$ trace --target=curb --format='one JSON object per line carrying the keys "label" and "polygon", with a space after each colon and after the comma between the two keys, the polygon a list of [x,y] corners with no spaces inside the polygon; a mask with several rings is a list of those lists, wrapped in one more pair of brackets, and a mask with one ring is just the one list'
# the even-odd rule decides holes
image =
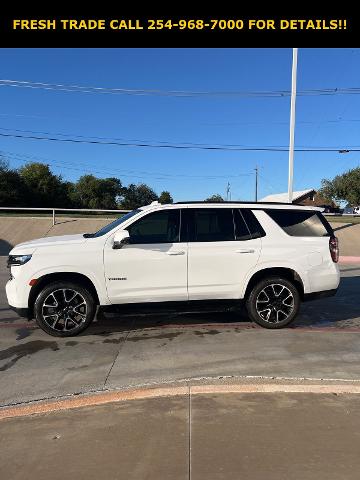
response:
{"label": "curb", "polygon": [[340,256],[339,259],[339,264],[355,264],[360,263],[360,256]]}
{"label": "curb", "polygon": [[360,385],[332,384],[258,384],[204,385],[165,387],[127,390],[128,391],[112,391],[80,396],[53,401],[44,401],[30,404],[8,407],[4,407],[0,409],[0,421],[5,419],[30,416],[30,415],[51,413],[60,411],[134,400],[142,400],[162,397],[185,396],[189,396],[205,394],[215,394],[238,393],[246,394],[267,393],[283,393],[328,394],[338,395],[343,394],[360,394]]}

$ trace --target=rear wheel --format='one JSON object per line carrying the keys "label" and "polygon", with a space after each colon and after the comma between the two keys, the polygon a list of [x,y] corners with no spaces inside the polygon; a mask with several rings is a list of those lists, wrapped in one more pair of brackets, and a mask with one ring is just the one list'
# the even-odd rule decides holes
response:
{"label": "rear wheel", "polygon": [[278,329],[284,327],[294,320],[299,310],[300,304],[300,296],[297,287],[290,281],[284,278],[278,277],[270,277],[261,281],[253,287],[246,302],[246,306],[249,317],[254,321],[265,328],[274,329]]}
{"label": "rear wheel", "polygon": [[35,302],[34,308],[37,324],[47,333],[54,336],[65,337],[74,336],[85,330],[90,324],[94,318],[96,311],[96,305],[93,296],[86,288],[79,284],[63,282],[56,282],[45,287],[39,294]]}

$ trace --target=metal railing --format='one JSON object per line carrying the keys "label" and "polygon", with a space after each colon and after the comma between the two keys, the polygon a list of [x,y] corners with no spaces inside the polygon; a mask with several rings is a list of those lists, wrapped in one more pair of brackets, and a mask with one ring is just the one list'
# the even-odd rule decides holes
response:
{"label": "metal railing", "polygon": [[121,214],[123,213],[127,213],[131,210],[121,210],[99,209],[83,209],[61,208],[47,208],[25,207],[0,207],[0,211],[39,211],[43,211],[52,212],[52,221],[53,227],[56,223],[56,212],[89,212],[96,213],[100,212],[109,213],[117,213]]}
{"label": "metal railing", "polygon": [[[127,210],[107,209],[84,209],[62,208],[54,208],[24,207],[0,207],[0,211],[23,211],[28,212],[35,211],[52,212],[52,224],[55,225],[56,223],[56,212],[80,212],[103,213],[115,213],[122,214],[127,213],[131,210]],[[334,217],[332,216],[340,217],[355,217],[360,216],[356,214],[352,213],[348,213],[344,214],[340,213],[324,213],[325,216]]]}

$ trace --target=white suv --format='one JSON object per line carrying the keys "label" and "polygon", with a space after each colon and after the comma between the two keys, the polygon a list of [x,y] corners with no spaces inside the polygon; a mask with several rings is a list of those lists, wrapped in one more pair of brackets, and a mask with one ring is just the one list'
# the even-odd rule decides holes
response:
{"label": "white suv", "polygon": [[318,209],[288,204],[250,203],[226,203],[216,204],[196,202],[162,205],[155,203],[130,212],[95,233],[42,238],[17,245],[10,253],[8,263],[10,275],[6,290],[9,305],[22,316],[34,318],[44,331],[54,336],[73,336],[86,329],[93,320],[98,307],[156,302],[183,302],[200,304],[212,300],[239,303],[244,300],[250,319],[267,328],[280,328],[289,324],[297,315],[301,301],[335,294],[339,284],[338,243],[331,227]]}

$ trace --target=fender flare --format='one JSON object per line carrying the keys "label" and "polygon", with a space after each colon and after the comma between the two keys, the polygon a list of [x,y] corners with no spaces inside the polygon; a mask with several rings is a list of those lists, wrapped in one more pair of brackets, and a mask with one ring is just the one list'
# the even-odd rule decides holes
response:
{"label": "fender flare", "polygon": [[[111,303],[108,297],[105,282],[105,278],[103,284],[92,274],[92,272],[86,269],[75,269],[73,265],[58,265],[55,267],[50,267],[44,268],[32,274],[32,278],[40,279],[47,275],[58,274],[74,274],[81,275],[87,278],[92,284],[95,290],[99,300],[100,305],[110,305]],[[29,277],[27,284],[31,279]]]}
{"label": "fender flare", "polygon": [[[276,268],[281,268],[293,271],[298,276],[301,281],[303,285],[304,293],[308,293],[310,290],[310,286],[309,282],[308,277],[305,271],[300,269],[292,263],[287,261],[283,261],[276,264]],[[273,263],[267,262],[258,264],[248,272],[245,278],[242,288],[241,294],[241,298],[244,298],[249,284],[254,275],[262,271],[275,268]]]}

